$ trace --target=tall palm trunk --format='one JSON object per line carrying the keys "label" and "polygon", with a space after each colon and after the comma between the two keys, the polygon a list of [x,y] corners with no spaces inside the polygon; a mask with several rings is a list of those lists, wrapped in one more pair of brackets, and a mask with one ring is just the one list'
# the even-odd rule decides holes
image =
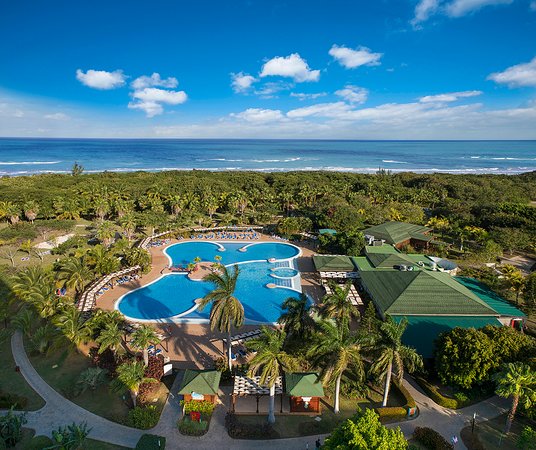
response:
{"label": "tall palm trunk", "polygon": [[514,418],[517,408],[519,401],[519,395],[514,395],[512,400],[512,404],[509,412],[507,416],[507,420],[505,430],[505,434],[509,434]]}
{"label": "tall palm trunk", "polygon": [[275,416],[274,412],[275,406],[275,380],[270,389],[269,409],[268,422],[271,424],[275,423]]}
{"label": "tall palm trunk", "polygon": [[231,371],[232,365],[232,360],[231,356],[232,352],[231,335],[231,331],[230,328],[229,328],[227,344],[228,348],[227,350],[228,354],[228,366],[230,371]]}
{"label": "tall palm trunk", "polygon": [[131,390],[130,392],[132,401],[133,402],[133,406],[135,409],[136,405],[137,396],[138,392],[137,391]]}
{"label": "tall palm trunk", "polygon": [[337,378],[336,381],[335,392],[335,396],[334,413],[337,414],[340,412],[340,387],[342,375],[341,373]]}
{"label": "tall palm trunk", "polygon": [[386,407],[387,405],[388,398],[391,381],[392,369],[392,361],[390,361],[388,365],[385,383],[383,400],[382,405],[382,407]]}
{"label": "tall palm trunk", "polygon": [[146,348],[144,348],[143,353],[144,364],[147,368],[149,361],[149,356],[148,349]]}

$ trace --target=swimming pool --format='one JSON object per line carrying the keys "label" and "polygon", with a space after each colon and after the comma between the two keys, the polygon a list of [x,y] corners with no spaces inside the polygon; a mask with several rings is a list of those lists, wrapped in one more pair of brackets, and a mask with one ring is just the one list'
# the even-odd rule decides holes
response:
{"label": "swimming pool", "polygon": [[[221,262],[227,266],[238,264],[240,271],[235,294],[244,306],[246,324],[275,323],[281,314],[281,304],[289,297],[298,297],[301,289],[299,273],[294,267],[294,261],[300,254],[300,249],[292,244],[271,242],[261,243],[195,242],[190,241],[171,245],[164,252],[173,266],[185,266],[197,257],[204,261],[215,262],[217,256],[221,256]],[[202,311],[198,310],[195,300],[205,296],[212,288],[212,284],[201,281],[192,281],[183,273],[170,273],[163,276],[149,284],[124,295],[116,303],[116,308],[129,319],[144,321],[168,321],[202,323],[209,322],[210,305]],[[270,275],[286,268],[295,270],[297,275],[291,279],[275,279]],[[266,287],[271,284],[275,284],[276,288]]]}

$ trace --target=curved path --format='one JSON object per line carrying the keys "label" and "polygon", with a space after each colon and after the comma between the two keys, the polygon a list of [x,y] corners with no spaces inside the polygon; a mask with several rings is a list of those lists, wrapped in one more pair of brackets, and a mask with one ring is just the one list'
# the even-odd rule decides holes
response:
{"label": "curved path", "polygon": [[[189,437],[181,435],[177,430],[176,423],[180,415],[179,399],[173,394],[178,388],[180,377],[176,378],[158,424],[155,428],[145,431],[124,426],[96,415],[71,402],[58,393],[43,380],[31,364],[24,349],[22,334],[17,330],[11,338],[11,346],[14,359],[24,377],[31,387],[46,401],[46,405],[38,411],[27,412],[28,427],[34,429],[37,435],[50,435],[51,431],[59,426],[75,423],[86,422],[91,429],[89,436],[95,439],[127,447],[134,448],[140,436],[146,432],[165,436],[167,440],[167,447],[171,449],[189,449],[193,448],[202,450],[225,449],[231,448],[248,450],[252,448],[280,450],[295,449],[305,449],[307,444],[311,450],[318,436],[311,436],[300,438],[255,441],[231,439],[228,435],[224,424],[227,407],[223,406],[217,407],[213,415],[209,432],[201,437]],[[391,427],[399,426],[408,439],[416,426],[427,426],[435,429],[448,439],[457,434],[459,441],[456,448],[465,448],[459,437],[460,430],[469,423],[476,411],[478,422],[493,418],[505,412],[509,404],[506,399],[495,397],[458,411],[449,410],[438,405],[425,395],[412,379],[408,378],[403,382],[414,398],[420,410],[420,415],[416,419],[387,426]]]}

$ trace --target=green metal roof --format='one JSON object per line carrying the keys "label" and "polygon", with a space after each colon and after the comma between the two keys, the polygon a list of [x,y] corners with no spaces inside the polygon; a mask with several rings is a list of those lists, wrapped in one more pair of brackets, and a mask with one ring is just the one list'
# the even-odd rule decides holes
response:
{"label": "green metal roof", "polygon": [[376,253],[387,254],[400,254],[400,252],[397,248],[392,245],[388,244],[383,244],[385,245],[375,246],[365,246],[365,253],[368,254]]}
{"label": "green metal roof", "polygon": [[394,321],[400,322],[404,316],[408,319],[408,326],[402,337],[403,343],[414,348],[425,358],[433,358],[434,342],[441,332],[449,331],[455,327],[468,328],[481,328],[487,325],[501,326],[502,324],[494,317],[454,316],[407,316],[399,315],[392,317]]}
{"label": "green metal roof", "polygon": [[324,397],[324,392],[323,387],[316,373],[285,373],[285,392],[289,395],[298,397]]}
{"label": "green metal roof", "polygon": [[374,267],[372,266],[367,258],[363,256],[359,256],[361,257],[351,257],[351,259],[356,267],[359,271],[370,270],[374,270]]}
{"label": "green metal roof", "polygon": [[317,271],[327,272],[332,271],[354,271],[355,267],[353,263],[351,258],[347,256],[337,255],[314,255],[313,258],[313,262],[315,267]]}
{"label": "green metal roof", "polygon": [[193,392],[204,395],[217,395],[218,393],[221,376],[221,372],[209,369],[207,370],[193,370],[187,369],[184,374],[178,393],[181,394],[190,394]]}
{"label": "green metal roof", "polygon": [[376,306],[385,314],[436,315],[496,315],[495,311],[482,300],[468,289],[446,273],[420,270],[412,271],[386,270],[361,271],[361,278],[362,282],[371,295]]}
{"label": "green metal roof", "polygon": [[413,265],[414,263],[411,259],[407,258],[405,254],[389,254],[373,253],[367,255],[370,262],[377,268],[392,268],[396,265]]}
{"label": "green metal roof", "polygon": [[473,278],[465,277],[454,277],[461,283],[502,316],[521,317],[527,317],[524,313],[512,305],[506,300],[494,292],[485,285]]}
{"label": "green metal roof", "polygon": [[397,244],[412,238],[428,241],[433,238],[424,234],[432,230],[431,229],[423,226],[401,222],[386,222],[386,223],[368,228],[363,231],[363,234],[373,236],[377,239],[383,239],[387,243],[396,245]]}

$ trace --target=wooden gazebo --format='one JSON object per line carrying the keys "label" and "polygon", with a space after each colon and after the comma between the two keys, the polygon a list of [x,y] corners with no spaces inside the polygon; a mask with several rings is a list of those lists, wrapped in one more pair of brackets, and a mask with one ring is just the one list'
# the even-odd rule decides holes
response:
{"label": "wooden gazebo", "polygon": [[285,373],[285,393],[289,396],[290,402],[290,412],[303,413],[313,413],[317,414],[321,412],[321,407],[320,398],[324,397],[324,390],[317,373],[307,372],[309,373]]}
{"label": "wooden gazebo", "polygon": [[204,370],[193,370],[187,369],[184,374],[178,393],[183,395],[185,401],[208,401],[215,404],[217,402],[219,387],[221,376],[221,372],[212,369]]}

